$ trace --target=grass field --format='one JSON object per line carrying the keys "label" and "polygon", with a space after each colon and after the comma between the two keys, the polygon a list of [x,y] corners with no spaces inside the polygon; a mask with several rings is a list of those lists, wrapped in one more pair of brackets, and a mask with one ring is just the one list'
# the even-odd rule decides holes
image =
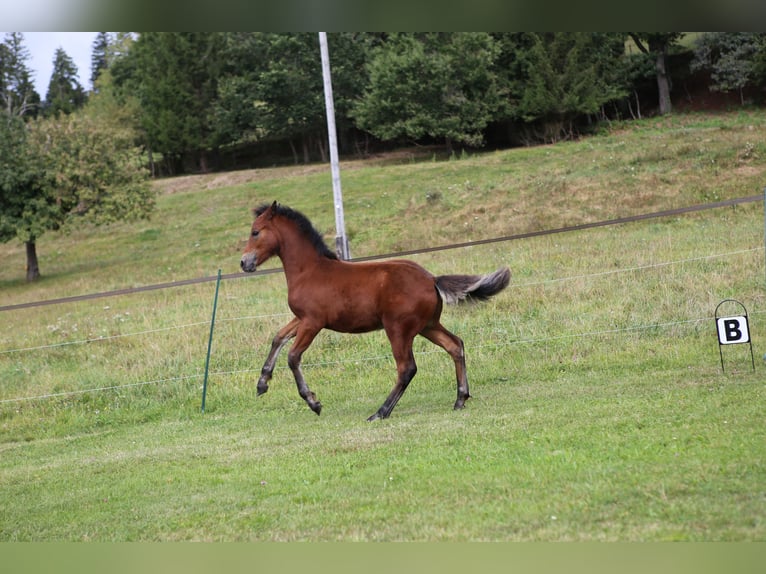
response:
{"label": "grass field", "polygon": [[[321,334],[303,358],[306,379],[325,406],[319,418],[299,398],[283,355],[268,393],[256,400],[254,385],[274,331],[290,319],[281,273],[227,280],[221,284],[206,413],[200,414],[201,389],[214,286],[209,284],[0,313],[0,540],[76,541],[191,540],[260,541],[294,540],[539,541],[763,541],[766,537],[766,433],[764,423],[764,218],[762,202],[675,217],[412,256],[434,273],[483,273],[508,264],[514,276],[508,289],[487,304],[444,309],[444,324],[465,339],[472,398],[463,411],[454,412],[454,369],[448,355],[422,340],[416,346],[419,372],[389,420],[366,423],[393,386],[395,372],[385,335]],[[560,227],[762,193],[766,178],[766,112],[754,111],[711,115],[682,115],[613,126],[599,135],[558,145],[474,154],[451,159],[417,155],[346,162],[341,173],[352,255],[357,257]],[[236,271],[255,204],[276,199],[306,213],[333,242],[330,177],[322,166],[181,178],[159,182],[158,211],[150,221],[45,235],[38,244],[43,279],[31,287],[23,283],[23,246],[0,245],[0,304],[11,304]],[[731,297],[747,305],[756,361],[752,372],[748,345],[726,347],[722,374],[713,316],[717,303]]]}

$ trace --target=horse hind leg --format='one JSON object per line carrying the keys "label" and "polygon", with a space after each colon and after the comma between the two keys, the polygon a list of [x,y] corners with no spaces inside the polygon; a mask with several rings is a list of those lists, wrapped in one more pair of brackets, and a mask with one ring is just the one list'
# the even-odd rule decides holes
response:
{"label": "horse hind leg", "polygon": [[293,320],[278,331],[273,340],[269,354],[262,368],[260,377],[257,386],[257,397],[268,391],[268,384],[272,376],[278,355],[282,349],[296,334],[300,322],[296,317]]}
{"label": "horse hind leg", "polygon": [[412,349],[412,342],[415,336],[398,338],[394,335],[389,334],[389,339],[391,342],[395,360],[397,365],[397,382],[388,396],[377,412],[371,416],[366,420],[371,421],[388,418],[409,384],[417,372],[417,367]]}
{"label": "horse hind leg", "polygon": [[421,332],[420,334],[438,346],[442,347],[453,358],[456,368],[457,390],[457,397],[454,407],[455,410],[462,409],[470,396],[468,384],[463,341],[440,324],[428,328]]}

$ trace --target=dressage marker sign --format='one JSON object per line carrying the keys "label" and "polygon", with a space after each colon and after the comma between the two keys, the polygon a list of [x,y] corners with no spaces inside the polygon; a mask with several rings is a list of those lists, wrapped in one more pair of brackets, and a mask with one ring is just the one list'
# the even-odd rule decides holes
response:
{"label": "dressage marker sign", "polygon": [[[721,302],[716,308],[715,315],[719,344],[719,351],[722,369],[725,371],[723,358],[723,346],[735,344],[749,344],[750,348],[751,360],[752,367],[755,371],[754,362],[754,358],[750,333],[747,311],[743,304],[738,301],[732,299],[728,299]],[[725,303],[732,303],[741,307],[743,314],[734,316],[719,317],[719,309]]]}
{"label": "dressage marker sign", "polygon": [[748,324],[746,316],[739,316],[735,317],[726,317],[717,319],[717,326],[719,339],[719,343],[722,345],[742,343],[746,343],[750,342]]}

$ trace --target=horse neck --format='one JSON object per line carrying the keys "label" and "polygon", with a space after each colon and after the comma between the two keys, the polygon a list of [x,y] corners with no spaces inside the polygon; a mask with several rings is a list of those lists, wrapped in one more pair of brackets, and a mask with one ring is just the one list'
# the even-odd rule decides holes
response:
{"label": "horse neck", "polygon": [[313,271],[317,268],[325,257],[319,254],[309,239],[296,229],[289,227],[283,231],[279,254],[285,274],[288,280],[301,274]]}

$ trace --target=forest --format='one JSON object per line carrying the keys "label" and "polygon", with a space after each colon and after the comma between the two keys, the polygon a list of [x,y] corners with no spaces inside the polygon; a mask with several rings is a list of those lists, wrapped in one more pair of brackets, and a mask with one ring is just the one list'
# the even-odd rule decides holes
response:
{"label": "forest", "polygon": [[[146,216],[155,204],[148,178],[294,163],[327,161],[327,128],[318,33],[186,32],[99,33],[93,44],[89,86],[80,85],[73,61],[62,48],[56,51],[49,86],[43,98],[33,87],[23,32],[6,33],[0,50],[0,241],[20,240],[27,245],[27,280],[39,277],[35,243],[40,234],[84,219],[96,224]],[[447,151],[532,145],[575,138],[607,122],[629,120],[707,104],[741,106],[762,104],[766,82],[766,34],[753,32],[497,33],[341,33],[327,34],[340,154],[356,158],[404,146],[436,146]]]}
{"label": "forest", "polygon": [[[334,33],[328,35],[336,116],[342,154],[364,154],[382,147],[421,144],[468,147],[525,145],[574,137],[606,120],[633,118],[672,111],[673,92],[688,100],[695,89],[733,93],[739,103],[760,103],[766,83],[766,35],[762,33]],[[289,161],[297,162],[326,161],[326,123],[318,38],[316,33],[170,32],[120,33],[100,33],[93,45],[90,90],[77,83],[71,59],[60,49],[45,99],[28,92],[29,86],[13,78],[23,78],[23,35],[7,37],[2,50],[17,57],[5,57],[0,84],[6,110],[14,108],[8,93],[27,103],[24,114],[53,116],[82,108],[93,95],[102,95],[134,131],[136,144],[145,152],[155,175],[173,175]]]}

